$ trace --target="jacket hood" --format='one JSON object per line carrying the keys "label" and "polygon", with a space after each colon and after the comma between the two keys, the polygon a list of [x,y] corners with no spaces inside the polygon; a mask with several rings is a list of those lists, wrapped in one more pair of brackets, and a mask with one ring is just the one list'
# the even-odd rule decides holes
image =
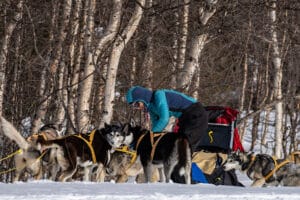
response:
{"label": "jacket hood", "polygon": [[130,88],[127,93],[126,95],[126,99],[129,104],[137,102],[142,102],[147,106],[149,105],[152,95],[153,92],[151,90],[144,88],[140,86],[135,86],[131,88]]}

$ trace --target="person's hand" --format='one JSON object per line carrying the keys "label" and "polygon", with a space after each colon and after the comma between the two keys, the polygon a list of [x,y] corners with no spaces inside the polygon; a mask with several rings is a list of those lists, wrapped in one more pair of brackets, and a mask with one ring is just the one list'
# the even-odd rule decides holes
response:
{"label": "person's hand", "polygon": [[134,104],[133,102],[133,107],[134,109],[143,110],[144,108],[145,107],[143,102],[135,102]]}

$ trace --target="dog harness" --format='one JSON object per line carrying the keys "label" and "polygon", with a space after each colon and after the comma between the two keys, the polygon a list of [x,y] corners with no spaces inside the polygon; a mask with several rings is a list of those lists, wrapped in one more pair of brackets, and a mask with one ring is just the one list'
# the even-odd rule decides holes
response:
{"label": "dog harness", "polygon": [[273,174],[283,166],[286,164],[290,163],[291,161],[287,159],[282,162],[278,164],[278,163],[275,157],[272,157],[273,161],[274,161],[275,167],[270,173],[265,176],[265,180],[267,181]]}
{"label": "dog harness", "polygon": [[83,134],[74,135],[76,134],[72,135],[69,136],[73,136],[81,139],[86,143],[90,150],[92,157],[93,163],[97,163],[95,152],[93,147],[92,144],[96,130],[96,129],[92,131],[89,136],[89,140],[85,139],[82,135]]}
{"label": "dog harness", "polygon": [[128,146],[124,146],[120,148],[116,148],[115,151],[117,151],[129,154],[132,157],[130,163],[132,164],[136,161],[137,157],[137,155],[136,151],[130,150]]}
{"label": "dog harness", "polygon": [[[266,181],[272,177],[276,171],[280,169],[283,166],[291,162],[289,159],[287,159],[282,162],[278,164],[278,163],[275,157],[272,157],[272,159],[274,163],[275,166],[273,170],[272,170],[265,176],[264,177],[265,181]],[[253,164],[255,160],[256,156],[252,156],[251,159],[249,166],[251,167]],[[249,174],[247,173],[250,178],[250,171]]]}
{"label": "dog harness", "polygon": [[[158,144],[161,139],[166,133],[167,132],[156,133],[150,132],[150,139],[152,148],[151,150],[150,161],[152,161],[154,157],[155,151]],[[140,136],[140,137],[137,142],[136,146],[136,150],[138,150],[138,148],[140,144],[140,143],[144,137],[148,132],[147,132]],[[154,140],[157,136],[158,138],[155,142]]]}

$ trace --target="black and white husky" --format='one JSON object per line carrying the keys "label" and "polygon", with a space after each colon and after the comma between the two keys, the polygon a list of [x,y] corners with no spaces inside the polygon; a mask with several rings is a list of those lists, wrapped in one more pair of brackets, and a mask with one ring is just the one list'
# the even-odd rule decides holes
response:
{"label": "black and white husky", "polygon": [[225,171],[230,171],[228,170],[234,169],[239,170],[246,173],[247,175],[253,182],[251,186],[255,187],[270,186],[300,186],[300,166],[288,160],[275,159],[271,156],[267,154],[255,154],[251,152],[246,153],[237,151],[238,152],[232,152],[228,157],[226,161],[223,166]]}
{"label": "black and white husky", "polygon": [[171,132],[163,133],[152,133],[148,130],[142,128],[138,126],[131,126],[131,124],[125,124],[124,131],[126,131],[127,138],[123,143],[128,146],[133,146],[133,149],[136,150],[138,156],[142,164],[146,182],[151,182],[154,169],[158,168],[161,182],[169,182],[170,178],[175,166],[177,165],[179,170],[179,174],[185,178],[185,183],[190,184],[191,182],[191,151],[189,143],[186,137],[180,134]]}

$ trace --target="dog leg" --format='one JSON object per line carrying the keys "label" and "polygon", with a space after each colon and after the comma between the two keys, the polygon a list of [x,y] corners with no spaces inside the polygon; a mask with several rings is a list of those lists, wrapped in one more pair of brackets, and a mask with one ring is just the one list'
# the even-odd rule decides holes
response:
{"label": "dog leg", "polygon": [[147,183],[151,182],[151,178],[153,173],[153,165],[151,163],[147,163],[147,165],[145,166],[143,166],[145,178],[145,182]]}
{"label": "dog leg", "polygon": [[50,180],[55,181],[58,173],[60,169],[60,168],[57,163],[52,163],[51,165],[51,169]]}
{"label": "dog leg", "polygon": [[258,179],[253,182],[251,186],[254,187],[262,187],[265,183],[265,179],[263,178],[259,179]]}
{"label": "dog leg", "polygon": [[117,178],[116,183],[124,183],[128,181],[128,176],[125,174],[121,175],[120,174]]}
{"label": "dog leg", "polygon": [[[157,169],[159,173],[159,182],[165,183],[166,181],[165,169],[161,168],[157,168]],[[151,177],[153,177],[152,175]]]}
{"label": "dog leg", "polygon": [[43,176],[43,171],[41,165],[36,168],[38,168],[36,174],[33,175],[34,179],[36,180],[40,180]]}
{"label": "dog leg", "polygon": [[16,170],[14,180],[13,178],[13,182],[16,182],[20,180],[20,176],[23,171],[24,170],[18,171],[20,170]]}
{"label": "dog leg", "polygon": [[187,158],[186,163],[184,176],[185,178],[185,183],[187,184],[191,184],[191,172],[192,158],[190,149],[188,149],[186,153],[187,154]]}
{"label": "dog leg", "polygon": [[73,177],[73,176],[76,172],[77,170],[77,166],[73,169],[67,170],[63,172],[62,173],[59,177],[58,180],[62,182],[66,182]]}
{"label": "dog leg", "polygon": [[105,174],[105,169],[103,164],[101,163],[99,163],[96,171],[96,182],[104,182],[106,173]]}
{"label": "dog leg", "polygon": [[16,168],[15,172],[15,176],[14,177],[13,182],[19,181],[20,179],[21,174],[25,171],[26,165],[26,160],[23,156],[24,154],[23,152],[20,154],[18,154],[14,156],[14,163]]}

